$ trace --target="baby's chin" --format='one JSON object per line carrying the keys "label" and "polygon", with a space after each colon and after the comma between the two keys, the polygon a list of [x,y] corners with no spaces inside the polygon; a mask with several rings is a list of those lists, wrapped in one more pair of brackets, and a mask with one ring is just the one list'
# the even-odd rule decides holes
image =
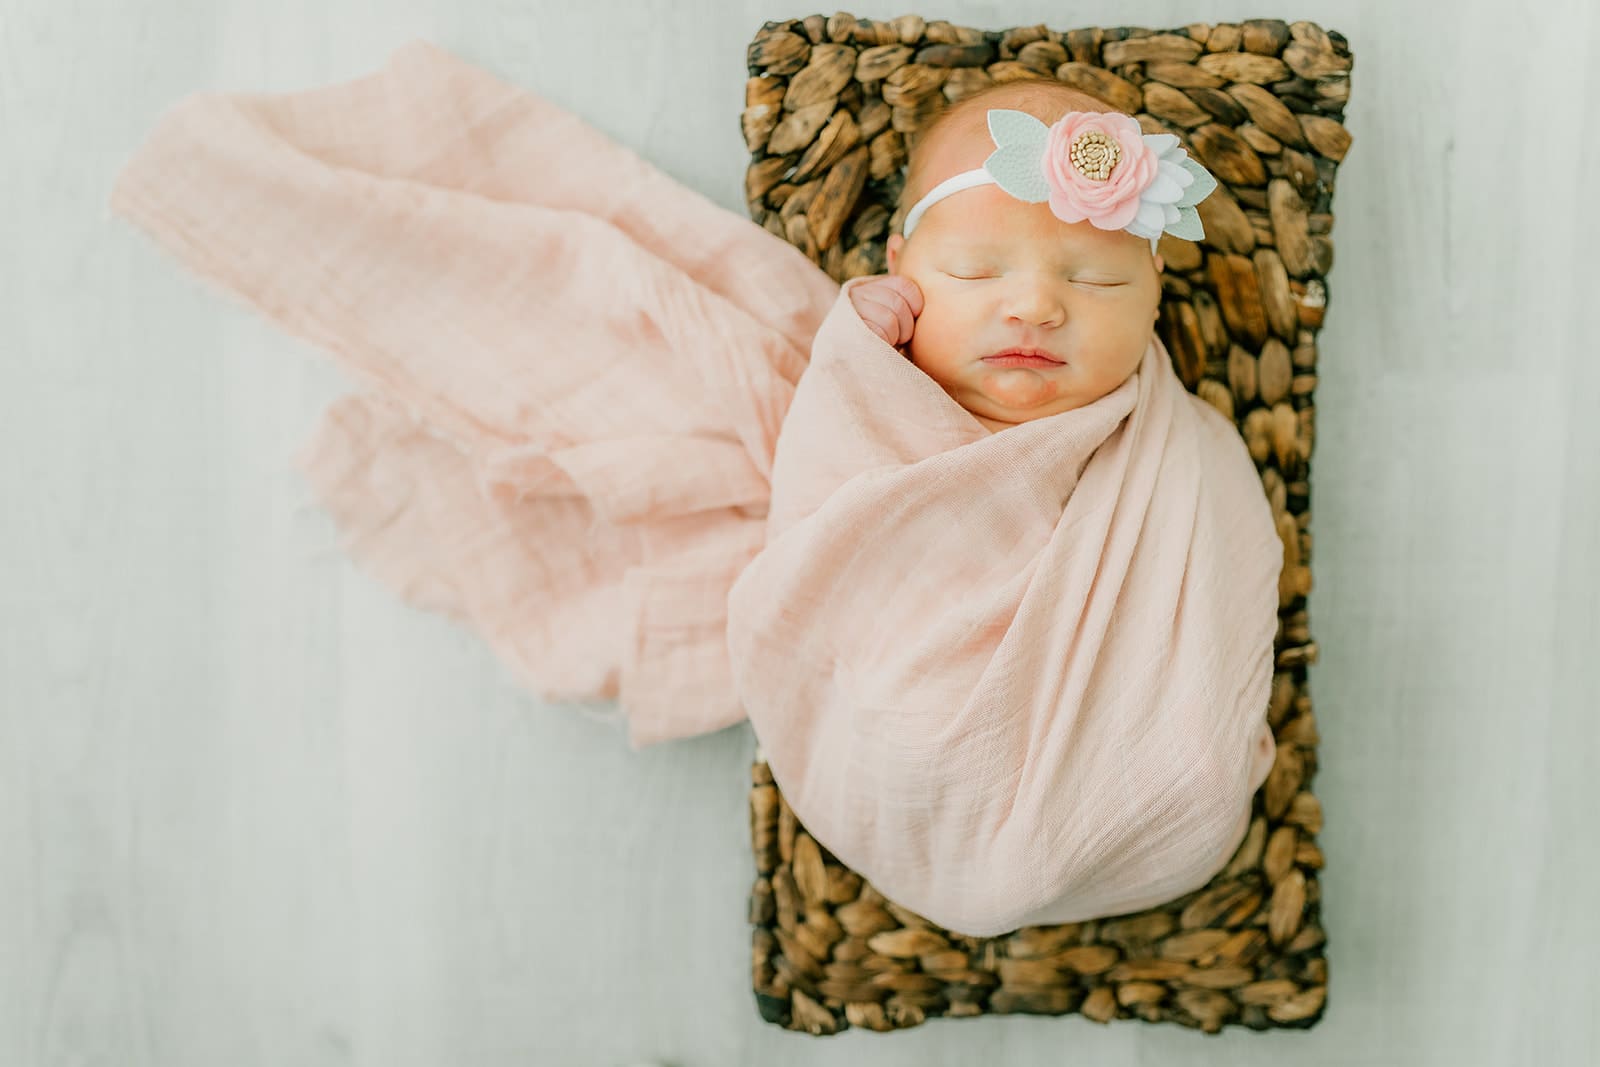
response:
{"label": "baby's chin", "polygon": [[1064,380],[1068,367],[1044,369],[1020,367],[980,369],[978,378],[970,383],[962,400],[964,406],[975,415],[1012,424],[1046,417],[1082,406],[1086,401],[1072,388],[1070,380]]}

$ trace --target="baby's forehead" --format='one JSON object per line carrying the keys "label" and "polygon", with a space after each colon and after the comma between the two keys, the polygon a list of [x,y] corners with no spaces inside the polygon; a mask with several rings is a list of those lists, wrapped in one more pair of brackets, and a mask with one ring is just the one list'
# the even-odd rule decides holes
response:
{"label": "baby's forehead", "polygon": [[950,253],[991,255],[1011,253],[1026,254],[1034,258],[1088,260],[1116,258],[1114,251],[1095,241],[1079,239],[1074,236],[1047,237],[996,232],[993,228],[964,222],[959,222],[939,228],[934,246],[937,251]]}
{"label": "baby's forehead", "polygon": [[[1073,224],[1063,223],[1052,214],[1047,205],[1019,201],[991,185],[961,191],[940,202],[938,213],[931,210],[917,230],[929,255],[997,263],[1027,263],[1102,267],[1113,270],[1135,269],[1148,258],[1148,242],[1122,230],[1099,230],[1087,221]],[[985,201],[979,210],[970,201],[981,198]]]}
{"label": "baby's forehead", "polygon": [[918,155],[915,169],[929,180],[924,183],[928,186],[959,171],[979,167],[996,148],[987,126],[987,110],[974,109],[966,114],[949,120],[925,136],[924,142],[915,148]]}

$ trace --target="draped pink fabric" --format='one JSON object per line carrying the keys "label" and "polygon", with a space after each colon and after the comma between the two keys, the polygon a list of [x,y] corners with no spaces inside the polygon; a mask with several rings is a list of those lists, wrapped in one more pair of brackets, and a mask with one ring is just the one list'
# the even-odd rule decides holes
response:
{"label": "draped pink fabric", "polygon": [[1267,710],[1282,551],[1253,463],[1232,424],[1181,386],[1156,336],[1133,377],[1091,405],[992,434],[859,320],[843,290],[787,243],[677,183],[578,118],[423,41],[414,41],[371,76],[305,93],[195,95],[172,107],[117,176],[110,205],[195,272],[332,356],[361,387],[332,406],[300,460],[356,560],[414,604],[457,617],[481,635],[529,688],[550,699],[618,699],[635,747],[751,720],[780,787],[816,838],[897,901],[952,929],[975,934],[1136,910],[1205,884],[1236,848],[1274,754]]}
{"label": "draped pink fabric", "polygon": [[791,245],[680,184],[579,118],[422,40],[400,47],[380,72],[342,84],[287,94],[203,93],[177,102],[117,174],[109,204],[190,268],[330,355],[364,387],[333,405],[299,460],[352,556],[411,603],[459,618],[478,631],[528,687],[552,699],[618,698],[634,747],[722,728],[745,718],[732,691],[725,642],[725,597],[733,578],[762,545],[774,444],[816,328],[840,288]]}

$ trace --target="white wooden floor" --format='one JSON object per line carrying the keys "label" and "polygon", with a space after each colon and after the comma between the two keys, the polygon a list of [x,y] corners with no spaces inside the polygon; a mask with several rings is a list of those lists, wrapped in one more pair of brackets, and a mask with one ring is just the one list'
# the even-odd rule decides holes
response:
{"label": "white wooden floor", "polygon": [[609,1065],[651,1056],[682,1067],[803,1064],[1600,1064],[1600,848],[1596,767],[1600,762],[1600,356],[1596,274],[1600,16],[1583,0],[1526,4],[1226,3],[940,3],[921,10],[974,25],[1169,25],[1271,14],[1312,18],[1353,41],[1353,151],[1341,171],[1314,466],[1316,701],[1320,722],[1331,993],[1326,1016],[1313,1031],[1206,1036],[1179,1028],[1021,1017],[937,1022],[907,1033],[811,1039],[760,1023],[748,987],[746,729],[634,755],[609,724],[525,699],[473,637],[400,605],[334,550],[333,531],[291,469],[291,456],[343,382],[319,355],[199,285],[103,206],[112,174],[166,106],[192,91],[303,89],[371,72],[403,41],[422,35],[562,103],[734,211],[741,208],[743,46],[765,18],[810,13],[766,0],[656,4],[416,0],[0,0],[0,937],[0,1066],[218,1067]]}

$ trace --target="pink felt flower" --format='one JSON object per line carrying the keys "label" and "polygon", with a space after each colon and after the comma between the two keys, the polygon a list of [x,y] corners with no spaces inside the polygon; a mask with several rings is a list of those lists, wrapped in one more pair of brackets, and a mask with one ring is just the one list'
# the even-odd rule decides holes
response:
{"label": "pink felt flower", "polygon": [[[1112,230],[1125,228],[1139,211],[1141,194],[1158,175],[1158,154],[1144,142],[1140,125],[1131,117],[1120,112],[1070,112],[1049,128],[1043,162],[1052,213],[1069,223],[1087,219],[1098,228]],[[1097,163],[1102,171],[1111,164],[1104,178],[1095,177]],[[1072,159],[1076,148],[1079,161]]]}

